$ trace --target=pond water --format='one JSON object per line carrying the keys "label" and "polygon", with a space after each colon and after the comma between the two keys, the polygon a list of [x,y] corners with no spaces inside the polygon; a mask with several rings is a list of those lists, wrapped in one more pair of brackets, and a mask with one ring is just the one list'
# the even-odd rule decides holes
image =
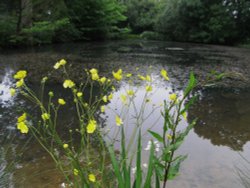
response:
{"label": "pond water", "polygon": [[[110,42],[82,43],[55,45],[32,48],[7,50],[1,51],[0,58],[0,113],[0,187],[27,188],[60,187],[64,180],[57,171],[53,162],[38,144],[30,141],[26,147],[27,138],[16,131],[16,118],[24,108],[34,112],[34,107],[19,96],[11,98],[8,88],[14,85],[13,73],[20,68],[28,70],[30,79],[29,84],[35,91],[39,90],[38,84],[40,78],[47,74],[51,75],[51,83],[48,84],[47,91],[52,90],[59,96],[69,99],[69,94],[64,92],[59,82],[60,76],[50,70],[58,59],[65,58],[72,66],[71,74],[75,79],[83,79],[81,75],[85,68],[95,67],[99,69],[101,74],[109,77],[112,71],[121,68],[126,72],[137,74],[144,74],[150,69],[154,82],[154,92],[152,96],[152,105],[159,105],[173,91],[181,94],[183,89],[187,83],[190,72],[194,71],[200,79],[213,70],[219,71],[237,71],[243,74],[249,70],[245,66],[245,62],[250,51],[243,49],[224,47],[189,44],[145,41],[116,41]],[[250,90],[248,86],[240,87],[233,84],[223,85],[219,87],[205,88],[197,92],[198,100],[194,106],[188,111],[188,122],[182,121],[180,126],[185,126],[194,118],[198,117],[198,123],[190,133],[178,153],[183,154],[188,154],[188,158],[182,164],[179,176],[174,180],[169,182],[169,188],[201,188],[214,188],[244,187],[238,173],[240,169],[245,172],[246,162],[242,156],[250,159]],[[107,106],[121,112],[118,98],[129,85],[124,80],[118,87],[113,99]],[[68,126],[71,126],[75,118],[72,114],[72,108],[67,108],[60,119],[62,131],[66,131]],[[153,129],[157,131],[161,130],[162,121],[159,117],[159,111],[155,111],[151,118],[145,123],[145,130],[153,125]],[[101,118],[105,129],[109,129],[114,121],[113,115],[107,111]],[[143,95],[145,85],[138,80],[134,80],[134,85],[138,91],[136,101],[138,105]],[[160,78],[159,73],[162,68],[167,69],[171,78],[170,82],[163,82]],[[23,151],[23,147],[25,147],[24,155],[17,161],[12,160]],[[234,62],[240,62],[244,65],[231,67]],[[143,147],[150,138],[144,135]],[[150,112],[151,108],[147,107],[146,111]],[[14,165],[9,169],[5,169],[10,165]],[[132,131],[128,127],[128,134]]]}

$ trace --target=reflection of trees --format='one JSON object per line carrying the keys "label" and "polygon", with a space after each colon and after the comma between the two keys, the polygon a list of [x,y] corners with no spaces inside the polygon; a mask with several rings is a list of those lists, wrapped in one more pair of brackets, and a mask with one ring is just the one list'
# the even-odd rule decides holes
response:
{"label": "reflection of trees", "polygon": [[250,99],[249,90],[241,91],[236,91],[238,92],[232,90],[228,91],[218,90],[207,90],[202,92],[202,96],[200,98],[196,103],[189,111],[189,116],[191,120],[193,117],[197,117],[199,119],[197,124],[194,128],[194,132],[198,134],[199,136],[210,140],[213,145],[219,145],[228,146],[234,150],[242,150],[245,143],[250,140]]}

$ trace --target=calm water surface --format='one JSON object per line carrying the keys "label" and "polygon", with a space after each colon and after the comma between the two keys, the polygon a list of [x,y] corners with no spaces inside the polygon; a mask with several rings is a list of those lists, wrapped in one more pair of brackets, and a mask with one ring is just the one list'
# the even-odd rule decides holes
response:
{"label": "calm water surface", "polygon": [[[120,67],[126,72],[139,73],[143,74],[150,69],[154,80],[154,91],[151,104],[145,109],[145,113],[151,113],[152,106],[161,104],[162,100],[167,99],[169,94],[173,91],[177,92],[181,95],[183,89],[186,84],[190,70],[204,71],[204,69],[223,70],[223,62],[234,61],[238,58],[221,50],[216,50],[211,47],[176,43],[151,42],[135,41],[137,42],[118,41],[113,42],[58,45],[29,49],[3,51],[0,55],[1,72],[0,82],[0,175],[5,173],[0,180],[0,187],[28,188],[59,187],[63,180],[55,167],[53,162],[38,144],[31,142],[26,147],[27,138],[19,134],[15,127],[16,118],[24,108],[34,112],[35,107],[18,96],[11,98],[8,90],[14,83],[12,76],[15,71],[20,68],[28,69],[34,80],[30,79],[30,86],[35,90],[39,90],[35,80],[42,77],[41,72],[50,68],[59,58],[66,58],[73,66],[77,66],[80,71],[85,68],[94,67],[98,68],[103,75],[109,76],[111,71]],[[182,121],[181,126],[186,126],[193,118],[198,117],[199,121],[191,132],[178,152],[180,154],[188,154],[188,158],[184,162],[181,168],[180,175],[174,180],[168,183],[170,188],[208,188],[212,187],[219,188],[238,188],[244,187],[237,173],[239,168],[243,170],[246,164],[241,155],[250,158],[250,89],[224,88],[208,88],[197,92],[199,99],[195,105],[188,111],[188,122]],[[128,82],[124,81],[118,87],[113,99],[107,106],[120,113],[122,110],[118,99],[128,86]],[[161,132],[162,119],[159,118],[159,111],[156,110],[144,125],[144,132],[149,128]],[[63,113],[61,120],[62,131],[66,131],[75,119],[71,108],[67,108]],[[60,97],[70,100],[69,96],[55,80],[48,85],[48,91],[53,90]],[[114,115],[107,111],[101,118],[104,132],[114,125]],[[144,84],[136,79],[134,85],[137,91],[136,103],[139,105],[144,94]],[[166,68],[172,78],[168,83],[162,82],[159,76],[160,68]],[[22,150],[25,146],[25,154],[18,161],[13,163],[13,158],[18,156]],[[150,137],[144,135],[143,145],[145,148]],[[127,133],[128,137],[133,127],[128,121]],[[13,168],[6,170],[7,164],[13,164]],[[113,135],[118,131],[113,128],[109,135]],[[75,77],[80,77],[80,73],[75,72]],[[210,62],[210,68],[205,64]]]}

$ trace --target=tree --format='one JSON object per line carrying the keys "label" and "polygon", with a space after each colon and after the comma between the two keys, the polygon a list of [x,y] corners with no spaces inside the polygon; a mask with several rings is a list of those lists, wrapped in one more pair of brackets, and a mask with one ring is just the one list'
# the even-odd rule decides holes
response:
{"label": "tree", "polygon": [[124,7],[115,0],[94,0],[96,1],[90,0],[65,0],[66,5],[69,9],[69,14],[70,20],[74,25],[81,33],[81,38],[90,39],[103,39],[115,32],[119,32],[118,23],[125,20],[127,18],[123,15]]}
{"label": "tree", "polygon": [[237,33],[236,28],[234,21],[227,10],[227,7],[223,5],[220,0],[206,1],[208,0],[167,0],[165,4],[164,10],[158,20],[156,24],[156,30],[161,33],[165,35],[167,39],[171,40],[180,41],[200,42],[209,43],[235,43]]}

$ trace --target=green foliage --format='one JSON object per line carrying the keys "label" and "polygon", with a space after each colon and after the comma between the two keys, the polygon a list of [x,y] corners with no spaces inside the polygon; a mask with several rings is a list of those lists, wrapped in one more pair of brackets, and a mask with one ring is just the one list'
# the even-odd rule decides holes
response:
{"label": "green foliage", "polygon": [[159,6],[159,2],[155,0],[131,0],[126,3],[127,9],[126,15],[128,18],[128,23],[134,33],[141,33],[144,31],[153,31],[153,29],[156,17],[157,17]]}
{"label": "green foliage", "polygon": [[190,1],[184,0],[172,1],[174,0],[168,0],[165,5],[165,9],[160,17],[156,25],[156,30],[161,33],[165,34],[166,38],[170,40],[183,41],[199,42],[210,43],[232,43],[236,36],[236,29],[234,21],[230,15],[227,11],[227,7],[223,5],[220,1],[216,1],[208,3],[204,1],[200,0],[194,0]]}
{"label": "green foliage", "polygon": [[5,16],[0,16],[0,46],[1,44],[3,45],[7,45],[9,42],[11,38],[11,36],[15,34],[16,24],[16,22],[14,18],[13,17]]}
{"label": "green foliage", "polygon": [[1,15],[0,28],[0,45],[9,44],[18,45],[16,44],[34,45],[39,44],[77,40],[115,38],[119,38],[119,35],[125,35],[130,31],[119,24],[127,18],[123,14],[125,7],[120,4],[115,0],[98,0],[94,1],[90,0],[75,0],[71,1],[67,0],[22,0],[14,1],[5,1],[0,4],[0,10],[4,10]]}
{"label": "green foliage", "polygon": [[81,34],[81,38],[90,39],[103,39],[115,33],[120,32],[120,28],[118,27],[118,23],[125,20],[127,18],[123,14],[124,10],[125,10],[123,6],[119,4],[116,0],[95,0],[97,1],[89,0],[71,0],[66,2],[69,9],[69,16],[71,21]]}

